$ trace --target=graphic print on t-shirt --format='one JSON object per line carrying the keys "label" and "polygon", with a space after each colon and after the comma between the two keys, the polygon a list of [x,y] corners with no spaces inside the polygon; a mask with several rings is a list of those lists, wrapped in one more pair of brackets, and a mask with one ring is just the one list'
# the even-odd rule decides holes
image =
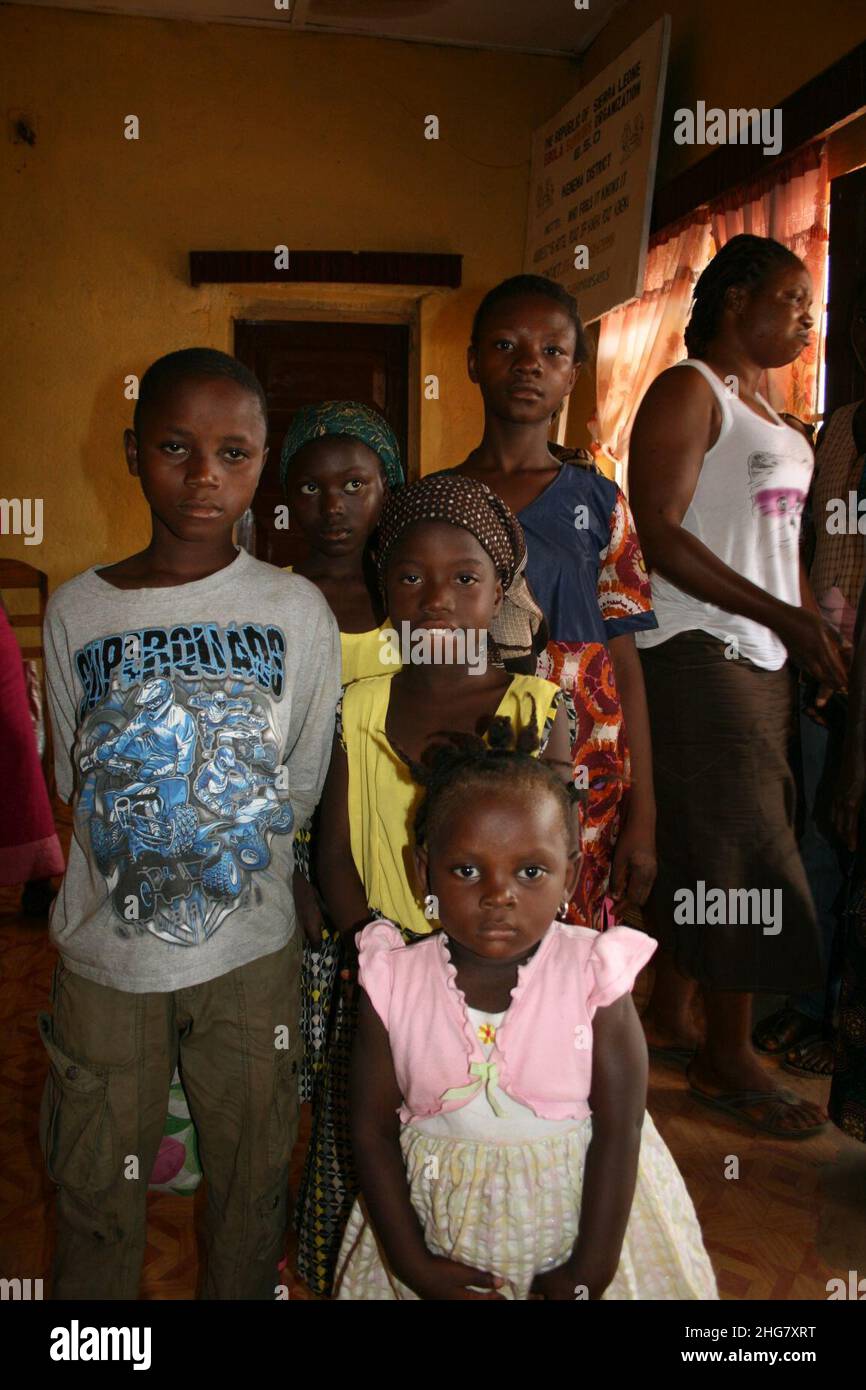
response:
{"label": "graphic print on t-shirt", "polygon": [[[762,451],[750,453],[747,462],[753,511],[762,517],[767,517],[770,536],[775,543],[770,553],[778,549],[786,549],[799,543],[800,521],[805,505],[811,471],[805,463],[801,469],[805,486],[797,486],[797,480],[791,478],[792,461],[789,457]],[[787,485],[773,485],[780,470],[786,478]]]}
{"label": "graphic print on t-shirt", "polygon": [[74,663],[84,690],[79,710],[79,805],[86,816],[92,854],[99,872],[105,877],[121,937],[144,931],[173,944],[192,946],[205,942],[237,907],[259,900],[254,877],[269,868],[271,837],[293,830],[293,812],[279,779],[280,742],[269,703],[283,696],[286,641],[281,628],[251,624],[223,628],[211,623],[191,623],[169,628],[151,628],[100,638],[75,654]]}

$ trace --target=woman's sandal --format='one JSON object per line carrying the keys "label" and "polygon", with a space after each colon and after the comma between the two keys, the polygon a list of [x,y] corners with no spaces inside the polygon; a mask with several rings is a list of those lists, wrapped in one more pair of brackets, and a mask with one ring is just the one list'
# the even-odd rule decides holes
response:
{"label": "woman's sandal", "polygon": [[835,1048],[832,1041],[821,1038],[815,1038],[806,1041],[791,1049],[786,1055],[781,1064],[782,1069],[794,1074],[812,1079],[826,1079],[833,1076]]}
{"label": "woman's sandal", "polygon": [[814,1038],[818,1032],[816,1022],[789,1006],[784,1006],[755,1026],[752,1036],[752,1042],[754,1049],[765,1055],[778,1056],[786,1052],[803,1042]]}
{"label": "woman's sandal", "polygon": [[[771,1123],[773,1118],[778,1118],[788,1110],[804,1104],[803,1099],[789,1090],[778,1090],[763,1092],[749,1090],[711,1095],[696,1088],[687,1076],[689,1093],[693,1099],[706,1106],[724,1113],[756,1130],[770,1134],[777,1138],[798,1140],[815,1136],[826,1128],[827,1121],[807,1128],[787,1128]],[[765,1118],[761,1120],[749,1115],[747,1110],[759,1104],[765,1107]]]}

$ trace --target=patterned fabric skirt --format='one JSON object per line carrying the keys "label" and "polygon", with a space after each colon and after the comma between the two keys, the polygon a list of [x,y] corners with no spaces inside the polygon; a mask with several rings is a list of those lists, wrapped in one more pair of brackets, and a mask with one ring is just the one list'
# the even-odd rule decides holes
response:
{"label": "patterned fabric skirt", "polygon": [[[423,1228],[427,1246],[432,1252],[500,1275],[508,1281],[501,1291],[506,1297],[526,1301],[535,1274],[563,1263],[571,1255],[579,1223],[584,1165],[593,1125],[589,1118],[563,1134],[508,1145],[429,1137],[410,1125],[403,1126],[401,1141],[412,1203]],[[617,1274],[603,1296],[606,1300],[718,1299],[716,1282],[691,1200],[676,1164],[649,1117],[645,1116],[636,1189]],[[417,1296],[388,1271],[361,1203],[354,1205],[341,1249],[335,1295],[342,1300],[414,1300]]]}
{"label": "patterned fabric skirt", "polygon": [[301,981],[301,1004],[300,1023],[304,1046],[299,1082],[299,1099],[301,1103],[313,1103],[323,1077],[328,1033],[332,1023],[331,1015],[336,1005],[335,992],[339,979],[341,953],[339,935],[324,928],[320,950],[314,950],[306,941],[304,946]]}
{"label": "patterned fabric skirt", "polygon": [[853,872],[853,884],[849,907],[846,913],[841,972],[841,984],[837,1025],[833,1076],[828,1106],[828,1112],[833,1123],[853,1138],[866,1144],[866,853],[860,849]]}
{"label": "patterned fabric skirt", "polygon": [[573,702],[575,723],[572,733],[573,757],[576,785],[587,788],[581,818],[583,852],[578,882],[566,920],[600,930],[604,927],[602,908],[607,891],[613,853],[619,831],[621,801],[631,773],[621,707],[608,647],[600,643],[569,644],[551,641],[538,659],[536,675],[558,683]]}
{"label": "patterned fabric skirt", "polygon": [[304,1046],[301,1080],[301,1100],[312,1102],[311,1133],[295,1209],[295,1223],[298,1234],[297,1266],[299,1275],[315,1294],[329,1295],[343,1231],[358,1190],[352,1155],[348,1116],[348,1074],[352,1043],[357,1025],[358,991],[339,978],[345,953],[339,934],[324,929],[321,950],[316,951],[305,943],[302,971],[301,1024]]}

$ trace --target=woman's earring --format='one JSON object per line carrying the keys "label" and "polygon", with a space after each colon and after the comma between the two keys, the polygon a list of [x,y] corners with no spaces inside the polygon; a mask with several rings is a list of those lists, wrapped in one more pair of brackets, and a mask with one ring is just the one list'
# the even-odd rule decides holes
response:
{"label": "woman's earring", "polygon": [[424,902],[424,915],[427,920],[432,920],[438,916],[438,898],[429,892],[425,897]]}
{"label": "woman's earring", "polygon": [[569,900],[564,898],[560,904],[557,916],[557,920],[566,920],[569,906]]}

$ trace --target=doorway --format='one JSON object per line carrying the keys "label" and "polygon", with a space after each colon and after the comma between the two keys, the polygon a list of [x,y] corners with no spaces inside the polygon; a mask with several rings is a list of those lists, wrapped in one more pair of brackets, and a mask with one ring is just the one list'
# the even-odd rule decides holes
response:
{"label": "doorway", "polygon": [[236,320],[235,325],[235,355],[254,372],[264,388],[268,404],[268,458],[253,504],[254,528],[253,552],[258,558],[281,567],[301,561],[306,549],[298,533],[275,527],[276,509],[284,504],[279,474],[281,446],[292,416],[302,406],[333,399],[354,400],[379,410],[394,430],[404,462],[407,457],[408,426],[409,325],[376,323]]}

